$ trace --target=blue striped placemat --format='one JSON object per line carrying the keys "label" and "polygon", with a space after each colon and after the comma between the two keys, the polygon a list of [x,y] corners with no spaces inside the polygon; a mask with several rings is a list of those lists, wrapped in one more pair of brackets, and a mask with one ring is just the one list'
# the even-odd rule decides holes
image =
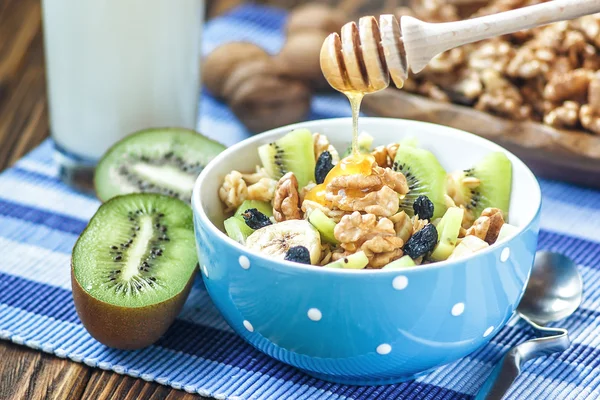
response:
{"label": "blue striped placemat", "polygon": [[[71,298],[69,264],[71,249],[77,237],[100,204],[94,199],[74,192],[60,182],[52,155],[52,143],[47,141],[0,176],[0,338],[97,367],[217,398],[253,399],[469,399],[475,394],[493,365],[509,347],[529,337],[529,333],[522,324],[509,323],[487,346],[464,358],[417,380],[395,385],[372,387],[360,387],[332,384],[315,379],[259,353],[236,336],[213,307],[200,281],[195,285],[182,313],[168,332],[158,343],[144,350],[131,352],[108,349],[91,338],[78,320]],[[561,325],[569,329],[573,342],[571,348],[562,354],[540,359],[528,365],[510,395],[511,399],[591,399],[600,397],[600,253],[600,192],[549,181],[541,181],[544,198],[540,247],[563,252],[576,260],[585,279],[586,293],[582,307]],[[286,15],[281,11],[255,6],[245,6],[207,24],[204,39],[206,53],[225,40],[251,39],[274,53],[282,43],[280,30]],[[204,93],[201,108],[200,130],[230,145],[248,135],[225,106]],[[314,97],[311,118],[349,116],[349,108],[344,100],[334,94]]]}

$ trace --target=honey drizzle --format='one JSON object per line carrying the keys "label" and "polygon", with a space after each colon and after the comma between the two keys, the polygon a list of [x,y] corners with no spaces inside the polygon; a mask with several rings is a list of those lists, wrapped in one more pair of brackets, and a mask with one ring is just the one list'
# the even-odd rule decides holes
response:
{"label": "honey drizzle", "polygon": [[[306,194],[305,199],[316,202],[327,207],[331,206],[326,199],[327,186],[334,178],[339,176],[359,174],[367,176],[372,173],[372,166],[375,160],[371,154],[365,154],[361,153],[358,145],[358,124],[360,105],[365,93],[356,91],[343,92],[348,98],[351,105],[353,126],[352,149],[351,154],[343,159],[329,171],[323,183],[317,185]],[[359,197],[365,194],[359,190],[344,190],[344,193],[353,197]]]}
{"label": "honey drizzle", "polygon": [[357,159],[359,155],[358,140],[358,122],[360,110],[360,106],[365,93],[356,91],[348,91],[344,93],[349,101],[351,106],[352,116],[353,133],[352,140],[352,155]]}
{"label": "honey drizzle", "polygon": [[[342,92],[348,99],[351,107],[352,115],[352,150],[350,155],[344,158],[329,171],[323,183],[317,185],[313,188],[305,195],[305,199],[316,202],[326,207],[331,208],[330,202],[326,200],[327,184],[332,181],[335,177],[347,175],[359,174],[367,176],[372,173],[372,167],[375,160],[371,154],[365,154],[361,153],[358,145],[358,123],[361,103],[365,95],[369,93],[373,93],[385,88],[376,88],[367,82],[367,88],[363,92],[355,89],[343,91],[336,87],[333,88]],[[358,197],[366,194],[358,190],[354,190],[350,191],[347,189],[342,191],[347,195]],[[351,85],[346,78],[346,85],[351,87]]]}

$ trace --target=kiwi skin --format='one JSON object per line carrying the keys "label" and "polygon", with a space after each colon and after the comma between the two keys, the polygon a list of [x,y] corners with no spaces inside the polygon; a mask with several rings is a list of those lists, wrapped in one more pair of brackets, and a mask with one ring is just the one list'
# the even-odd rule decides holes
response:
{"label": "kiwi skin", "polygon": [[72,264],[71,273],[72,291],[76,310],[81,322],[92,337],[109,347],[125,350],[134,350],[146,347],[154,343],[165,333],[181,310],[188,296],[194,281],[198,268],[195,269],[184,289],[177,295],[161,303],[149,305],[145,307],[131,308],[116,306],[96,299],[87,293],[77,281]]}

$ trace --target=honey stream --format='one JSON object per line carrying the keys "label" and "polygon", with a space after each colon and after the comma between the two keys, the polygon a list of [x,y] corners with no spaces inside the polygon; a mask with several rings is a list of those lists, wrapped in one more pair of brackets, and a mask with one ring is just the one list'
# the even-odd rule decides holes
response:
{"label": "honey stream", "polygon": [[[352,112],[352,147],[351,154],[343,159],[328,173],[324,182],[316,186],[306,194],[305,199],[313,201],[330,208],[331,204],[326,198],[326,187],[335,177],[347,175],[353,175],[358,174],[367,176],[372,173],[372,166],[375,160],[371,154],[366,153],[361,153],[358,144],[358,122],[361,102],[365,94],[364,92],[350,91],[344,93],[349,100]],[[355,197],[359,197],[365,195],[362,191],[354,189],[351,194],[347,188],[343,193]]]}
{"label": "honey stream", "polygon": [[[325,77],[333,88],[343,93],[350,102],[352,114],[352,147],[351,154],[338,162],[328,173],[323,183],[317,185],[305,195],[305,199],[316,202],[330,209],[332,204],[327,198],[327,185],[336,177],[347,175],[362,175],[367,176],[372,173],[375,159],[370,153],[362,153],[358,143],[358,125],[361,102],[365,95],[384,89],[388,86],[388,80],[370,81],[363,57],[356,57],[355,53],[363,48],[355,49],[357,40],[352,40],[351,46],[338,46],[335,40],[331,41],[329,37],[324,43],[320,56],[321,67]],[[347,56],[353,60],[362,60],[361,75],[359,79],[350,79],[349,71],[341,67],[344,63],[339,63],[339,54],[344,58],[344,51],[349,51]],[[341,189],[336,193],[357,197],[365,196],[365,192],[355,189]],[[354,36],[359,35],[355,24],[350,23]],[[381,52],[377,50],[374,54],[368,53],[375,57],[381,57]],[[399,77],[396,84],[402,86],[403,82]],[[379,44],[375,48],[381,50]],[[385,75],[389,74],[386,68]],[[334,84],[336,81],[339,85]]]}

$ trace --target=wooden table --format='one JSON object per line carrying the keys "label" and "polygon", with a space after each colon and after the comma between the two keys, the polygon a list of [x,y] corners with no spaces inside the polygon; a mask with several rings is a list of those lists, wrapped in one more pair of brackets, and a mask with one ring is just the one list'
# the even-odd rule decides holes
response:
{"label": "wooden table", "polygon": [[[48,136],[48,116],[46,99],[40,5],[40,0],[0,0],[0,170],[7,168]],[[197,399],[201,397],[152,383],[92,368],[0,340],[0,399],[170,399]],[[236,4],[237,0],[221,2],[216,13]]]}

